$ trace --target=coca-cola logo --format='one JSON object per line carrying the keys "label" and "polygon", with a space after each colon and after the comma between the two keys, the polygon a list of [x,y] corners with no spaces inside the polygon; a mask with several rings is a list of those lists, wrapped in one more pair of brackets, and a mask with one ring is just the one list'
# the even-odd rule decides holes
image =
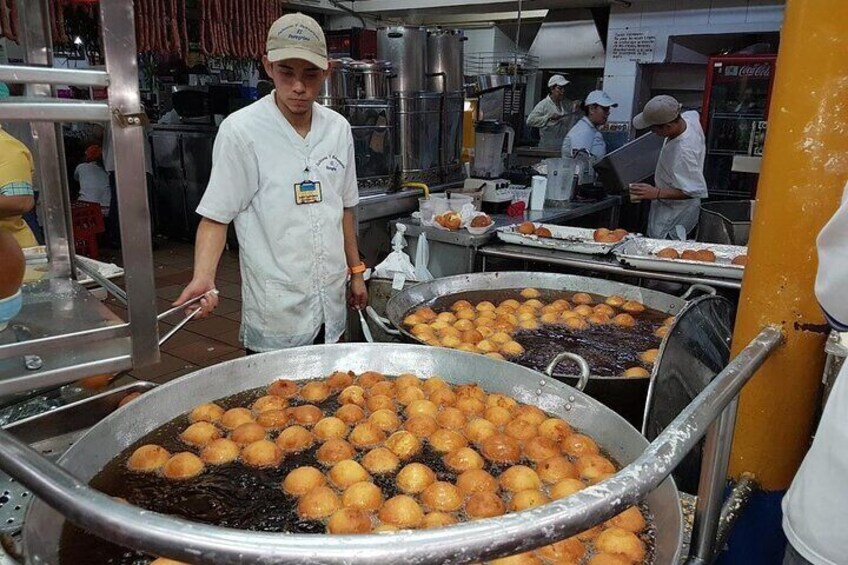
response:
{"label": "coca-cola logo", "polygon": [[764,78],[768,78],[770,75],[771,65],[761,63],[757,64],[741,65],[738,72],[738,77]]}

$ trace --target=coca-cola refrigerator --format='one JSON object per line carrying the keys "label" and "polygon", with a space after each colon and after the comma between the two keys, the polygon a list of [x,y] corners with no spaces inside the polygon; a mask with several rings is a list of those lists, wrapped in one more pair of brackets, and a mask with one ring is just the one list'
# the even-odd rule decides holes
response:
{"label": "coca-cola refrigerator", "polygon": [[705,175],[712,200],[751,199],[755,198],[758,175],[758,169],[765,137],[769,106],[775,72],[776,55],[761,55],[751,56],[730,55],[710,57],[708,65],[701,118],[706,137]]}

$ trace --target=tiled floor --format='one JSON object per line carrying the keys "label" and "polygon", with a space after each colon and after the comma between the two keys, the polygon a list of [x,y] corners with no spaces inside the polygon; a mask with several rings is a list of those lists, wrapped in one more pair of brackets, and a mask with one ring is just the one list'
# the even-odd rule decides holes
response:
{"label": "tiled floor", "polygon": [[[200,368],[243,356],[244,350],[238,338],[241,315],[241,280],[237,254],[225,250],[220,263],[217,284],[220,294],[219,306],[210,318],[190,322],[162,346],[160,363],[152,366],[133,370],[129,375],[137,379],[148,380],[161,384]],[[161,312],[168,309],[192,277],[194,247],[190,244],[179,242],[161,242],[153,255],[157,295],[157,310]],[[109,308],[124,319],[128,316],[125,308],[111,296],[106,303]],[[181,319],[176,313],[173,318],[160,323],[160,337]],[[120,263],[120,257],[108,256],[100,259]]]}

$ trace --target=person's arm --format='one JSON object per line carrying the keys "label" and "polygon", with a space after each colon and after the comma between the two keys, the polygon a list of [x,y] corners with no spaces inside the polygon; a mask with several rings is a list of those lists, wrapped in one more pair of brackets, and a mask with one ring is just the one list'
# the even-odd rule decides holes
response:
{"label": "person's arm", "polygon": [[[195,244],[195,254],[193,278],[173,304],[178,305],[214,289],[218,263],[226,243],[228,225],[203,217],[198,227]],[[200,304],[204,311],[197,317],[205,317],[217,306],[218,296],[211,294],[205,298],[201,299]]]}
{"label": "person's arm", "polygon": [[848,300],[846,300],[846,281],[848,281],[848,184],[846,184],[841,205],[834,215],[823,228],[817,239],[818,269],[815,285],[815,294],[829,324],[838,331],[848,331]]}
{"label": "person's arm", "polygon": [[526,122],[528,126],[539,128],[545,127],[551,119],[551,113],[547,111],[547,105],[546,100],[541,100],[534,108],[528,116]]}
{"label": "person's arm", "polygon": [[644,200],[684,200],[694,197],[688,195],[680,189],[674,188],[661,188],[645,183],[634,183],[630,185],[630,193]]}
{"label": "person's arm", "polygon": [[[353,208],[345,208],[343,215],[343,226],[344,248],[347,264],[349,268],[361,264],[356,234],[356,221]],[[355,309],[360,310],[367,306],[368,296],[363,274],[359,273],[350,275],[350,306]]]}
{"label": "person's arm", "polygon": [[0,195],[0,218],[4,218],[24,215],[34,208],[35,201],[33,196],[12,196]]}

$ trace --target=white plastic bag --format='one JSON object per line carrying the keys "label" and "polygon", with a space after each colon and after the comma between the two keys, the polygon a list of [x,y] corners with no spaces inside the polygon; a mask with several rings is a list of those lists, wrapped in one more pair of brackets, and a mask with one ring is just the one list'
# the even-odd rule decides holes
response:
{"label": "white plastic bag", "polygon": [[402,250],[406,245],[405,235],[407,227],[402,224],[398,224],[392,242],[393,251],[389,254],[385,260],[375,267],[373,276],[378,278],[393,279],[397,277],[401,277],[406,280],[416,280],[416,268],[412,263],[411,258]]}
{"label": "white plastic bag", "polygon": [[429,260],[429,246],[426,235],[423,231],[419,236],[417,244],[415,268],[415,277],[419,282],[423,282],[433,280],[434,278],[428,268]]}

